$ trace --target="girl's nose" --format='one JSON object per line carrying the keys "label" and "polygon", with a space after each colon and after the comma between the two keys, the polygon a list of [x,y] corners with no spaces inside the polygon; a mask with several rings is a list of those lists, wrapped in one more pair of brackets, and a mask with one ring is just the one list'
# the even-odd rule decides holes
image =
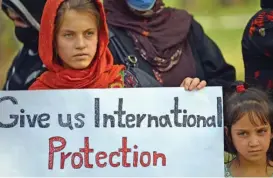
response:
{"label": "girl's nose", "polygon": [[249,141],[249,145],[250,147],[254,147],[259,145],[259,141],[257,137],[255,136],[251,137],[251,139]]}
{"label": "girl's nose", "polygon": [[86,47],[86,43],[85,42],[84,37],[81,36],[77,38],[76,43],[76,48],[79,49],[84,49]]}

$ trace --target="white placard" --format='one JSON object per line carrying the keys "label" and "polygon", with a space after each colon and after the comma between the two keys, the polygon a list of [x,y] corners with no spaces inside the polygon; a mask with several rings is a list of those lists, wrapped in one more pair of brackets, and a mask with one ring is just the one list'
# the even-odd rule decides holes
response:
{"label": "white placard", "polygon": [[1,143],[0,150],[0,176],[39,177],[64,176],[89,177],[188,177],[196,176],[211,177],[215,176],[220,177],[224,176],[223,116],[222,109],[222,89],[218,87],[208,87],[200,91],[188,92],[181,88],[155,88],[83,90],[20,91],[0,91],[0,139]]}

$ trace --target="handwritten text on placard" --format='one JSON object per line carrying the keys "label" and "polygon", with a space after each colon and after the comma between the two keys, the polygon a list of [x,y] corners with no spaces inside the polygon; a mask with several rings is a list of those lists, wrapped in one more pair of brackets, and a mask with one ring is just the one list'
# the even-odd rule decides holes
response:
{"label": "handwritten text on placard", "polygon": [[[49,112],[46,106],[36,110],[31,109],[30,106],[21,104],[21,99],[11,95],[9,96],[4,96],[0,98],[0,105],[5,106],[7,103],[11,112],[5,113],[4,118],[0,119],[0,129],[17,129],[21,130],[36,129],[47,130],[59,128],[64,129],[66,133],[90,129],[93,134],[96,130],[105,129],[112,130],[118,129],[122,132],[123,128],[133,130],[137,135],[141,129],[177,129],[206,128],[214,129],[223,127],[222,108],[222,97],[218,96],[214,98],[216,111],[210,115],[199,113],[197,108],[195,111],[186,105],[184,99],[181,103],[181,97],[177,96],[171,96],[172,103],[169,102],[165,107],[160,109],[160,112],[139,109],[129,110],[127,106],[131,104],[129,100],[123,97],[116,97],[115,102],[111,102],[111,110],[104,107],[109,105],[105,100],[100,97],[95,97],[89,99],[90,107],[90,112],[83,112],[77,109],[53,112]],[[163,168],[171,165],[169,158],[168,153],[158,147],[151,149],[145,150],[145,145],[126,134],[127,130],[125,133],[120,135],[118,145],[112,146],[106,149],[97,146],[98,140],[93,137],[100,137],[99,135],[89,134],[78,138],[77,142],[82,144],[77,146],[75,150],[75,143],[63,134],[48,134],[47,141],[47,170],[61,170],[72,169],[76,170],[102,168],[140,168],[159,167]],[[93,122],[92,127],[90,127],[90,122]]]}

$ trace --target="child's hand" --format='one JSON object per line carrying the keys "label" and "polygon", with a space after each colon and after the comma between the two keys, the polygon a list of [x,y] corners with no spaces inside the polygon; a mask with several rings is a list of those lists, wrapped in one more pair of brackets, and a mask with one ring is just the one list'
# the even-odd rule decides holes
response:
{"label": "child's hand", "polygon": [[198,78],[192,78],[188,77],[186,78],[185,78],[181,85],[180,86],[180,87],[184,87],[185,89],[186,90],[191,91],[195,89],[199,90],[203,88],[207,85],[207,82],[204,80],[200,81],[200,79]]}

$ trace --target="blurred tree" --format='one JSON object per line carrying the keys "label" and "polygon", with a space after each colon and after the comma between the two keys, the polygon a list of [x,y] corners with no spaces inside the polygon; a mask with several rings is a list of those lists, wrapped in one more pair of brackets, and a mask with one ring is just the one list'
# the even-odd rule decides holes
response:
{"label": "blurred tree", "polygon": [[234,0],[220,0],[221,5],[223,6],[232,5],[234,2]]}
{"label": "blurred tree", "polygon": [[13,57],[19,49],[20,45],[16,39],[13,32],[13,25],[11,21],[0,11],[0,90],[5,80],[7,71],[12,62]]}

